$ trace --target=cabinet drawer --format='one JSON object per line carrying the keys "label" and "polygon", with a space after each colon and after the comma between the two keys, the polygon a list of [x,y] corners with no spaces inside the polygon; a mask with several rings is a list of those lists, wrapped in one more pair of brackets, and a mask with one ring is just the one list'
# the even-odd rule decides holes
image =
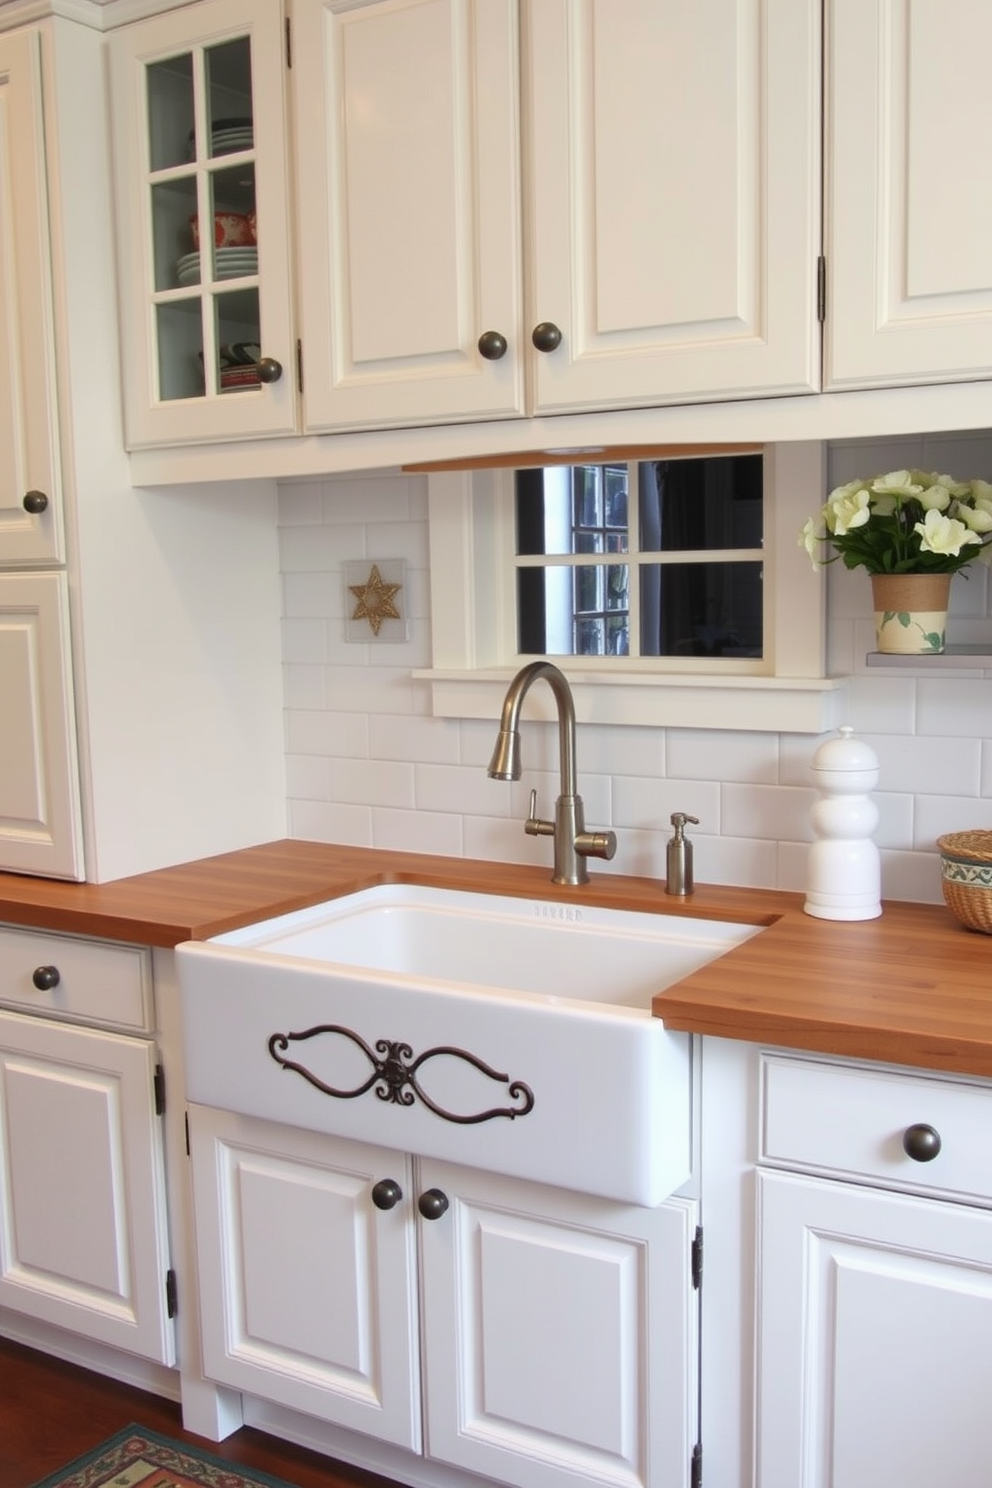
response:
{"label": "cabinet drawer", "polygon": [[[992,1086],[855,1066],[845,1066],[796,1057],[766,1054],[761,1056],[761,1115],[759,1133],[759,1161],[765,1164],[992,1204]],[[939,1152],[929,1160],[913,1159],[903,1147],[908,1129],[922,1126],[932,1127],[939,1137]]]}
{"label": "cabinet drawer", "polygon": [[151,980],[149,954],[143,947],[0,926],[0,1004],[23,1011],[145,1032],[151,1028]]}

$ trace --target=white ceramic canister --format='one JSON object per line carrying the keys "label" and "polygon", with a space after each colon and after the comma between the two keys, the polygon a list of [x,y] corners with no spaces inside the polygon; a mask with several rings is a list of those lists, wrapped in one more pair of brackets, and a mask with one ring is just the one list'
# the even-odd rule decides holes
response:
{"label": "white ceramic canister", "polygon": [[827,741],[815,751],[810,771],[820,796],[811,809],[811,824],[816,839],[809,851],[805,912],[817,918],[849,921],[876,918],[882,913],[880,898],[880,856],[872,835],[878,823],[878,809],[868,794],[878,783],[878,759],[869,745],[853,737],[853,729],[846,725],[839,728],[839,737]]}

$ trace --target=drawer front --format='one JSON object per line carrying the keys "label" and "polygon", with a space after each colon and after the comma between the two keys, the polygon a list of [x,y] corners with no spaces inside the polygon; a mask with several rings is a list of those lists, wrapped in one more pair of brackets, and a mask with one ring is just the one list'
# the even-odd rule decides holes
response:
{"label": "drawer front", "polygon": [[[760,1163],[959,1199],[992,1204],[992,1086],[855,1066],[836,1065],[803,1058],[765,1054],[761,1055],[761,1114],[759,1132]],[[939,1152],[929,1160],[913,1159],[904,1148],[908,1130],[930,1126],[939,1136]]]}
{"label": "drawer front", "polygon": [[151,973],[149,952],[144,948],[103,941],[0,926],[0,1005],[21,1011],[142,1032],[152,1029]]}

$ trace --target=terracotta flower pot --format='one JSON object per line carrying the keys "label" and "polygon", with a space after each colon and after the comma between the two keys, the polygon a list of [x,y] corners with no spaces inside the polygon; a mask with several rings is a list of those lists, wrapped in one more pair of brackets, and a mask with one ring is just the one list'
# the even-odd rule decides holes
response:
{"label": "terracotta flower pot", "polygon": [[897,575],[872,575],[871,580],[878,652],[893,654],[933,654],[944,652],[947,614],[951,574],[901,574]]}

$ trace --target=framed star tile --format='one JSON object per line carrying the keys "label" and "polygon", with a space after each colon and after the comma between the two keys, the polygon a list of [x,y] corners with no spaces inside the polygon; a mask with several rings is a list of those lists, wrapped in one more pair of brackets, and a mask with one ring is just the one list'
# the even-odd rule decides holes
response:
{"label": "framed star tile", "polygon": [[348,642],[401,642],[409,639],[408,597],[404,558],[350,560],[342,564],[345,589],[345,637]]}

